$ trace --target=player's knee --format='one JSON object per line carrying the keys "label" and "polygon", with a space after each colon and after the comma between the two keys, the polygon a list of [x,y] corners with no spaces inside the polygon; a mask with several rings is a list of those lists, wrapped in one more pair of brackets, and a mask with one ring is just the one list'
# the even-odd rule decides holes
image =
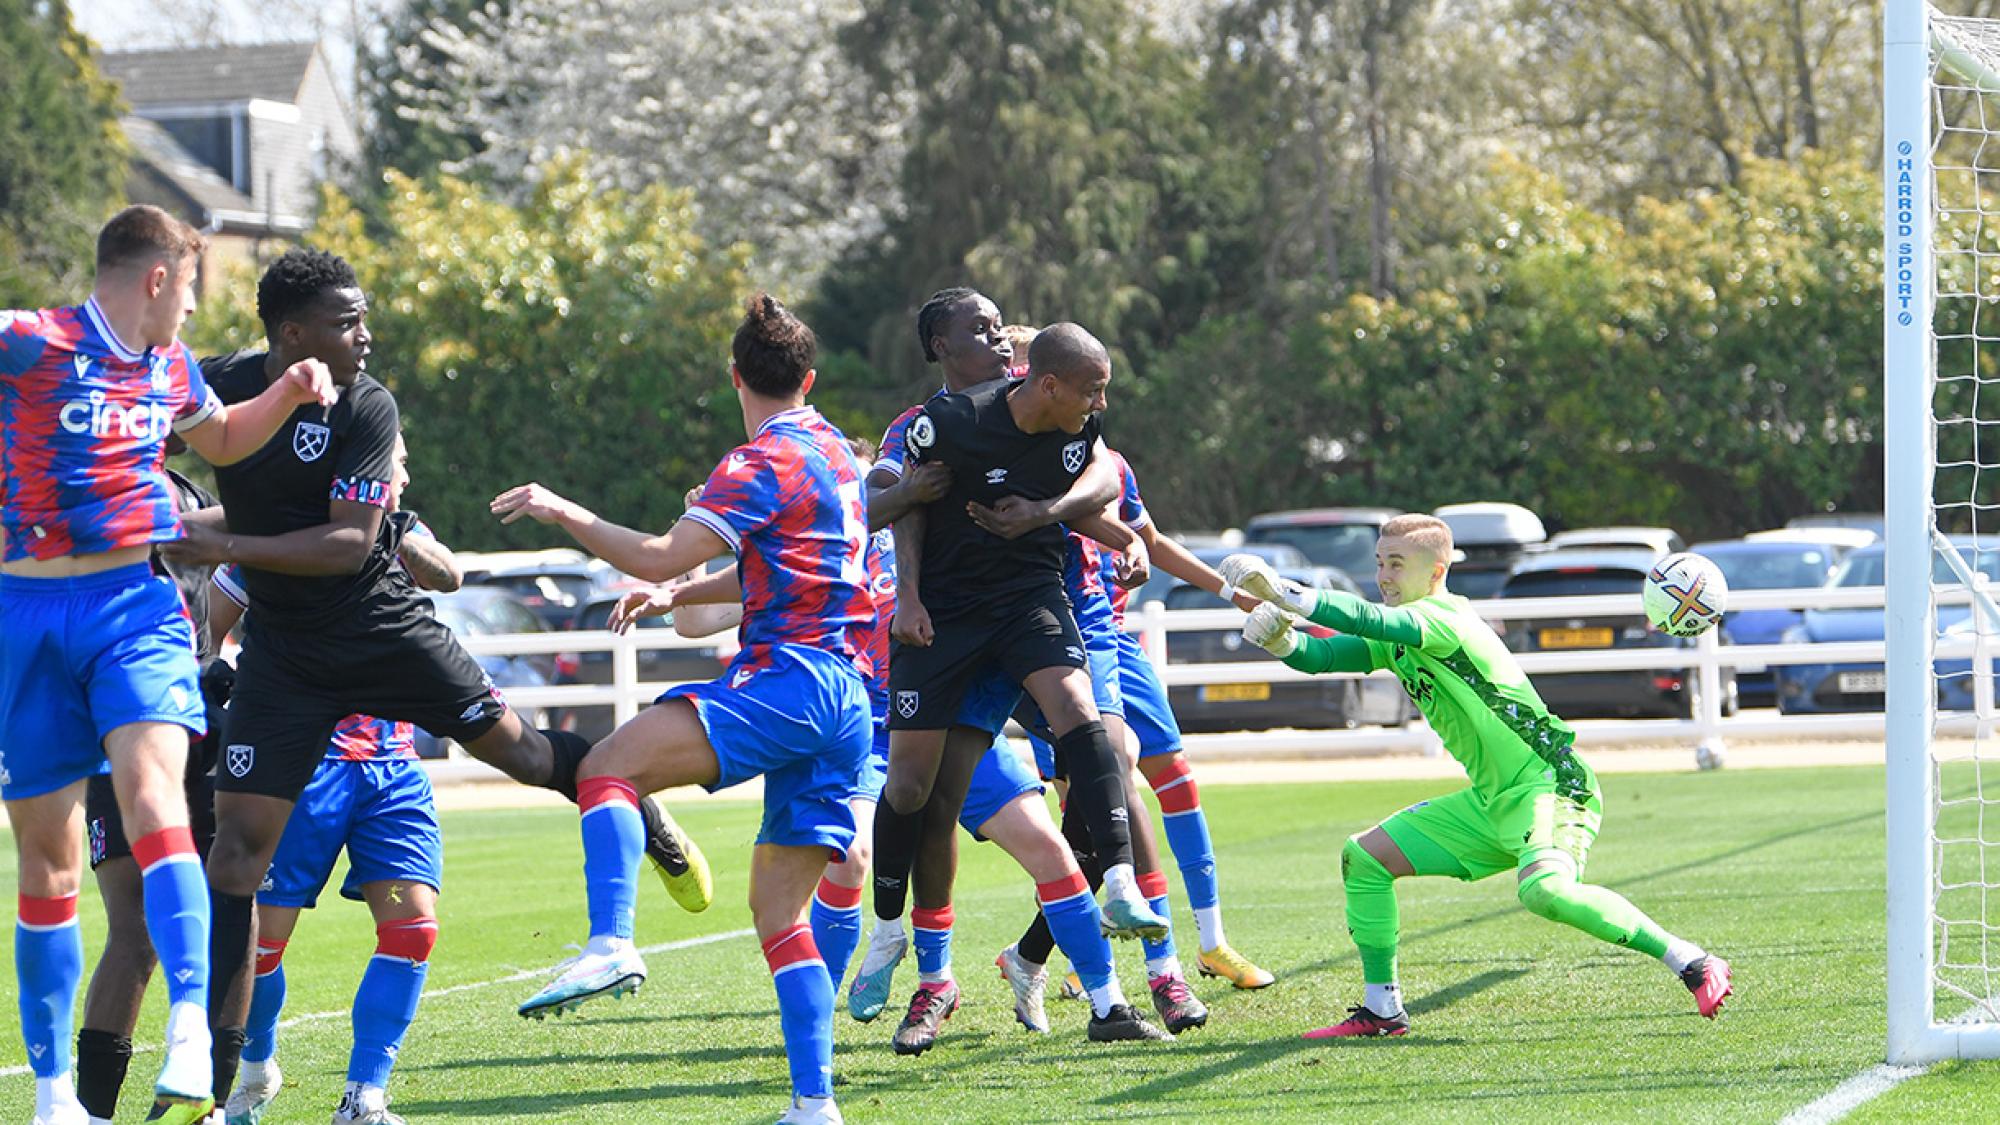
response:
{"label": "player's knee", "polygon": [[419,965],[427,961],[438,939],[438,920],[430,915],[382,922],[377,927],[378,938],[377,955],[403,959]]}
{"label": "player's knee", "polygon": [[1524,907],[1538,916],[1558,921],[1568,888],[1574,884],[1574,872],[1565,864],[1554,861],[1539,861],[1522,870],[1517,885],[1517,897]]}
{"label": "player's knee", "polygon": [[930,797],[931,787],[930,779],[912,774],[898,775],[892,771],[883,788],[882,798],[894,811],[907,815],[922,809]]}
{"label": "player's knee", "polygon": [[1348,885],[1363,884],[1389,884],[1393,882],[1393,877],[1386,867],[1362,845],[1358,835],[1349,837],[1343,845],[1341,852],[1341,871],[1343,883]]}

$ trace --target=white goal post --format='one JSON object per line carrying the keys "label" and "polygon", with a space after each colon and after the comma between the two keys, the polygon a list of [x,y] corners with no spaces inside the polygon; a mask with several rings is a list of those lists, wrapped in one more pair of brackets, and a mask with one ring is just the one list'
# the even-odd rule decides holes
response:
{"label": "white goal post", "polygon": [[1922,0],[1886,0],[1884,23],[1884,407],[1886,566],[1887,1059],[1894,1064],[1921,1064],[1947,1058],[2000,1058],[2000,748],[1993,714],[1982,714],[1971,741],[1940,738],[1935,721],[1940,690],[1972,671],[1934,660],[1942,591],[1956,586],[1947,627],[2000,639],[2000,618],[1980,579],[2000,561],[2000,347],[2000,22],[1939,16]]}

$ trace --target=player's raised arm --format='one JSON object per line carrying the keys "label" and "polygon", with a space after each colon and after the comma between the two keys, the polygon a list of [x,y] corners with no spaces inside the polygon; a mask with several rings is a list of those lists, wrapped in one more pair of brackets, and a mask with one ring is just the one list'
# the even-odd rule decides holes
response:
{"label": "player's raised arm", "polygon": [[1275,603],[1261,603],[1252,612],[1243,629],[1244,638],[1275,656],[1295,670],[1310,674],[1337,672],[1371,672],[1377,667],[1372,651],[1366,640],[1356,636],[1312,637],[1297,630],[1297,619]]}
{"label": "player's raised arm", "polygon": [[507,525],[525,517],[562,528],[585,549],[631,576],[657,583],[685,573],[731,550],[730,544],[706,524],[685,516],[664,535],[652,535],[603,520],[590,510],[533,481],[499,494],[489,507]]}
{"label": "player's raised arm", "polygon": [[[190,448],[208,462],[218,466],[235,464],[263,447],[300,406],[316,403],[329,409],[337,400],[338,392],[327,366],[315,358],[302,360],[290,367],[259,396],[229,407],[214,401],[211,408],[193,416],[199,420],[178,431]],[[181,361],[198,371],[183,344]]]}
{"label": "player's raised arm", "polygon": [[1233,555],[1224,559],[1218,573],[1225,581],[1253,597],[1350,636],[1420,647],[1424,641],[1423,619],[1408,609],[1380,606],[1346,592],[1315,589],[1277,575],[1263,559],[1249,555]]}

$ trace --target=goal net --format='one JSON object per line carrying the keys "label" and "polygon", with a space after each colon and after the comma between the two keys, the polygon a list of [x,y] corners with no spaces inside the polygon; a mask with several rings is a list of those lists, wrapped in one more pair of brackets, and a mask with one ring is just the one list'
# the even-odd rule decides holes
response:
{"label": "goal net", "polygon": [[1994,707],[1993,662],[2000,649],[2000,408],[2000,21],[1954,18],[1935,13],[1921,0],[1887,0],[1884,25],[1885,317],[1885,441],[1888,892],[1888,1058],[1893,1063],[1919,1063],[1955,1057],[2000,1057],[2000,712]]}

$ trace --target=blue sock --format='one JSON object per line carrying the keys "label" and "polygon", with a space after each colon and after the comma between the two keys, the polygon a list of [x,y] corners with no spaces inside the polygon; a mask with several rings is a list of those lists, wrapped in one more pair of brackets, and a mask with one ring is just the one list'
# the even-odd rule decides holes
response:
{"label": "blue sock", "polygon": [[428,970],[428,958],[437,936],[437,920],[423,917],[378,924],[378,946],[358,986],[352,1010],[353,1039],[347,1081],[385,1089],[405,1035],[416,1014]]}
{"label": "blue sock", "polygon": [[1112,957],[1109,941],[1103,933],[1096,903],[1082,874],[1078,872],[1065,879],[1037,885],[1038,900],[1056,944],[1069,960],[1086,989],[1103,988],[1113,980]]}
{"label": "blue sock", "polygon": [[[1171,927],[1159,942],[1142,938],[1142,947],[1150,978],[1179,970]],[[1136,881],[1150,908],[1162,917],[1171,918],[1166,876],[1159,871],[1140,873]]]}
{"label": "blue sock", "polygon": [[285,942],[266,942],[258,940],[256,972],[250,1007],[244,1031],[245,1038],[240,1057],[245,1062],[267,1062],[274,1056],[276,1045],[276,1028],[286,1000],[287,984],[282,961]]}
{"label": "blue sock", "polygon": [[23,894],[18,897],[15,955],[22,1033],[31,1071],[41,1080],[70,1074],[74,997],[82,974],[83,950],[76,913],[77,897],[39,898]]}
{"label": "blue sock", "polygon": [[635,789],[628,783],[611,777],[596,777],[578,785],[590,930],[592,938],[613,937],[630,940],[634,934],[638,871],[644,848],[644,829]]}
{"label": "blue sock", "polygon": [[821,953],[833,984],[837,989],[861,939],[862,925],[861,888],[846,888],[822,878],[811,904],[810,921],[814,943]]}
{"label": "blue sock", "polygon": [[146,923],[171,1004],[189,1003],[206,1010],[209,993],[209,945],[210,911],[209,891],[190,830],[184,826],[164,829],[133,842],[130,850],[141,870]]}
{"label": "blue sock", "polygon": [[914,934],[913,941],[921,981],[931,983],[951,980],[951,945],[954,916],[952,905],[948,904],[938,909],[918,908],[912,912],[911,918]]}
{"label": "blue sock", "polygon": [[798,924],[762,943],[778,998],[784,1043],[795,1096],[823,1098],[832,1097],[832,1020],[834,1000],[833,983],[807,925]]}

